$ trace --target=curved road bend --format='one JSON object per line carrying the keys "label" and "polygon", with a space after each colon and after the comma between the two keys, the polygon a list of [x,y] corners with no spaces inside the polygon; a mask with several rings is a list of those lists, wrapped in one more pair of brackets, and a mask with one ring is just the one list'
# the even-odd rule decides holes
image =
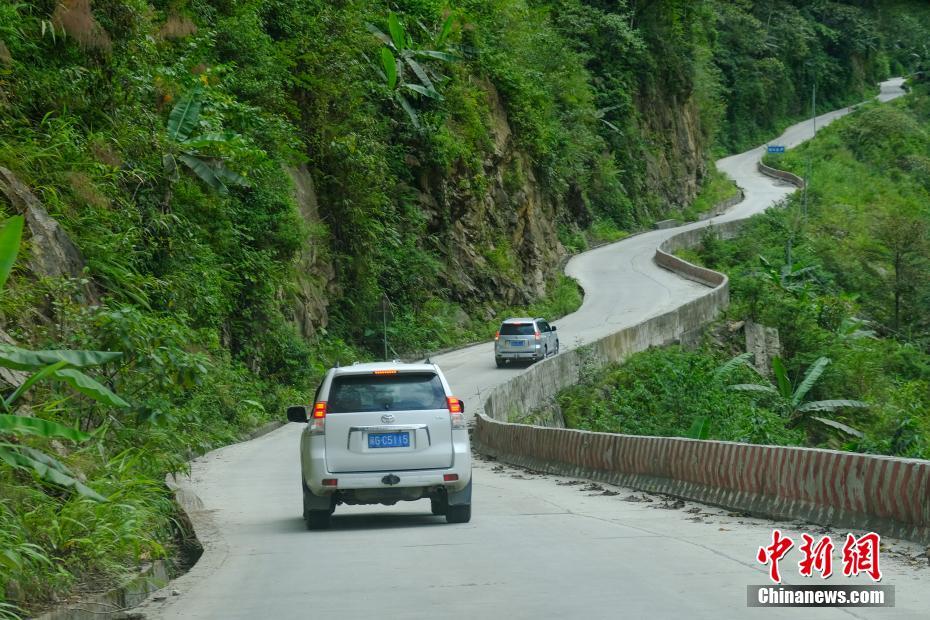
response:
{"label": "curved road bend", "polygon": [[[757,547],[769,543],[774,522],[747,518],[693,503],[673,503],[661,497],[528,472],[481,460],[475,462],[474,517],[468,525],[449,525],[430,515],[427,501],[392,506],[338,507],[331,531],[307,532],[301,519],[297,444],[301,427],[293,423],[252,441],[217,450],[194,462],[182,488],[203,503],[198,517],[207,551],[193,569],[141,609],[151,618],[532,618],[691,618],[796,617],[798,609],[746,609],[746,584],[765,585],[768,573],[754,559]],[[656,246],[679,229],[650,232],[574,257],[565,269],[588,291],[582,309],[558,322],[563,347],[575,347],[703,295],[708,289],[659,268],[652,261]],[[884,583],[896,585],[896,609],[811,609],[802,611],[808,618],[926,618],[930,603],[930,571],[911,558],[923,551],[908,543],[892,543],[901,553],[883,553]],[[480,394],[522,370],[495,368],[490,342],[435,358],[472,412],[481,405]],[[717,162],[747,192],[745,201],[717,220],[744,218],[762,211],[793,190],[756,172],[762,147]],[[777,142],[793,147],[813,135],[810,121],[789,128]],[[798,557],[790,556],[781,566],[787,583],[803,583],[795,568]],[[902,94],[900,80],[882,84],[883,100]],[[778,524],[797,538],[804,524]],[[844,110],[819,117],[818,127],[848,112]]]}

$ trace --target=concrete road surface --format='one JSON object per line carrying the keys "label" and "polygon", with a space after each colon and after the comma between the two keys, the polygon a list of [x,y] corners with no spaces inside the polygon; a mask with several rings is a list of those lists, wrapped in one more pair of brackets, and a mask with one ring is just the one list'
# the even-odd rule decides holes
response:
{"label": "concrete road surface", "polygon": [[[194,517],[207,551],[194,568],[141,609],[150,617],[177,618],[607,618],[773,618],[805,616],[811,618],[930,618],[930,567],[918,546],[893,540],[881,558],[885,585],[895,585],[897,606],[892,609],[748,609],[746,586],[767,584],[767,569],[754,560],[759,546],[768,545],[775,525],[797,538],[801,532],[823,533],[821,527],[752,519],[721,510],[582,481],[537,474],[479,459],[475,464],[473,518],[470,524],[447,525],[442,517],[431,517],[427,500],[388,507],[338,507],[330,531],[307,532],[302,521],[297,445],[301,426],[292,423],[258,439],[218,450],[194,462],[190,479],[182,480],[182,491],[198,508]],[[647,233],[574,257],[565,270],[586,289],[585,302],[579,311],[557,322],[563,348],[577,346],[701,296],[710,290],[656,267],[652,260],[656,246],[679,228]],[[496,369],[490,342],[435,357],[472,413],[479,407],[487,390],[524,369]],[[794,190],[755,171],[763,148],[717,162],[746,191],[746,200],[716,221],[744,218],[762,211]],[[811,121],[789,128],[777,143],[792,147],[813,135]],[[796,555],[781,563],[786,583],[818,583],[798,576]],[[900,79],[882,85],[883,100],[902,94]],[[818,128],[849,111],[843,110],[818,118]],[[856,583],[842,576],[830,579],[831,584]]]}

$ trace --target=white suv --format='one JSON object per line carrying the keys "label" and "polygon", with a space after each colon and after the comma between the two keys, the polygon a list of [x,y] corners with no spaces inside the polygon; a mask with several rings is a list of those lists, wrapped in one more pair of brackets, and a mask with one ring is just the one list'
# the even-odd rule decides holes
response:
{"label": "white suv", "polygon": [[436,364],[365,363],[329,369],[319,388],[312,407],[297,406],[287,409],[288,421],[308,424],[301,437],[300,451],[303,493],[303,513],[309,529],[322,529],[327,527],[337,504],[386,504],[430,498],[433,515],[444,515],[448,523],[468,523],[471,515],[471,454],[463,402],[452,396],[448,383]]}

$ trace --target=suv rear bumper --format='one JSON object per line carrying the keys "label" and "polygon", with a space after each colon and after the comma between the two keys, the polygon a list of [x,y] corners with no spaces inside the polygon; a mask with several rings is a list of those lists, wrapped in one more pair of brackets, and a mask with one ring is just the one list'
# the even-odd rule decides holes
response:
{"label": "suv rear bumper", "polygon": [[539,360],[543,358],[544,354],[543,350],[539,349],[539,350],[515,352],[507,351],[495,351],[495,357],[500,360],[507,360],[511,361],[520,360]]}
{"label": "suv rear bumper", "polygon": [[[416,489],[434,489],[445,488],[448,493],[456,493],[466,488],[471,480],[472,468],[470,448],[467,440],[454,442],[453,466],[447,468],[433,469],[362,472],[330,472],[326,464],[322,437],[308,437],[310,450],[302,452],[302,475],[306,486],[314,495],[327,498],[340,491]],[[395,476],[398,480],[392,484],[385,483],[386,476]],[[445,475],[457,475],[459,479],[452,481],[445,481]],[[336,481],[335,485],[323,485],[323,479]],[[467,431],[461,430],[453,433],[466,435]]]}

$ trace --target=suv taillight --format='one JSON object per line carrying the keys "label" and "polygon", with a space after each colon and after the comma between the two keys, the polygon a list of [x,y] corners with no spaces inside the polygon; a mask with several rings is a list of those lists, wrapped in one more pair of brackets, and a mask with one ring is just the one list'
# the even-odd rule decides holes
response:
{"label": "suv taillight", "polygon": [[327,406],[326,402],[316,402],[313,408],[309,422],[309,429],[311,434],[323,434],[325,430],[325,419],[327,411]]}
{"label": "suv taillight", "polygon": [[538,331],[536,331],[535,334],[535,340],[537,340],[537,341],[541,339],[541,333]]}
{"label": "suv taillight", "polygon": [[465,428],[465,419],[462,407],[461,401],[454,397],[448,397],[447,402],[453,429],[461,429]]}
{"label": "suv taillight", "polygon": [[497,341],[499,340],[500,336],[500,331],[497,331],[495,334],[494,340]]}

